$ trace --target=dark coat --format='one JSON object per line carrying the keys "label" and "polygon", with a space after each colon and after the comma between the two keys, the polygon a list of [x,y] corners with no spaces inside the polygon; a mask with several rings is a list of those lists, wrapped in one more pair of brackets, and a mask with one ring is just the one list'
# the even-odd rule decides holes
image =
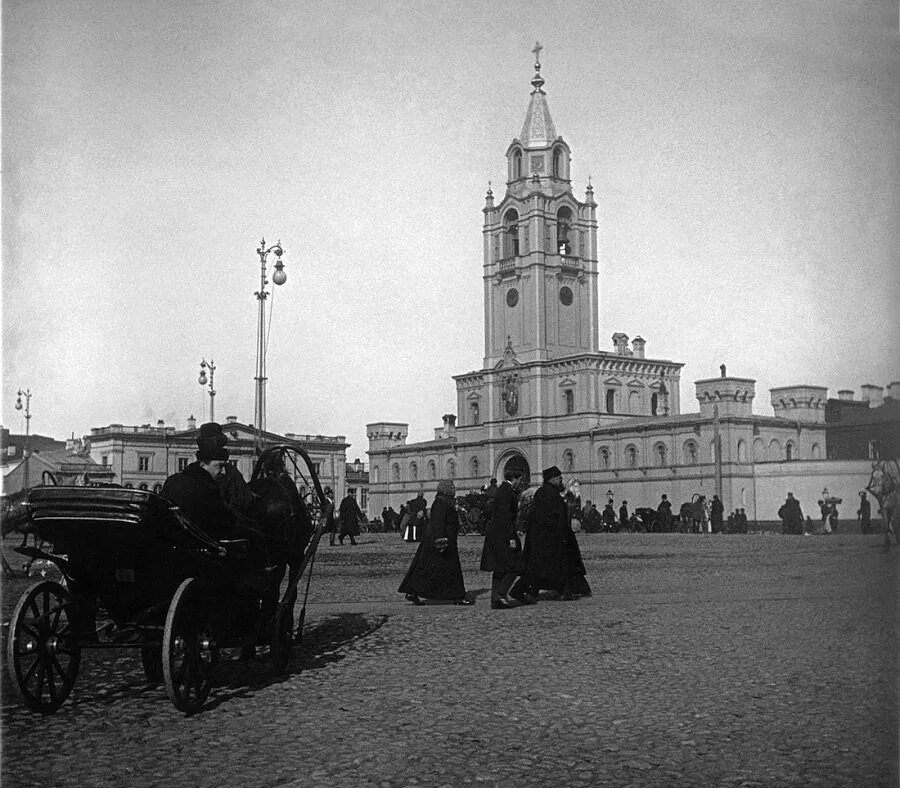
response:
{"label": "dark coat", "polygon": [[350,496],[346,496],[342,501],[339,508],[340,536],[356,536],[360,534],[360,528],[359,524],[362,517],[362,513],[355,499]]}
{"label": "dark coat", "polygon": [[566,531],[570,531],[566,503],[561,497],[558,489],[548,483],[544,483],[534,494],[533,507],[527,528],[523,559],[528,582],[534,587],[561,590],[565,587],[567,579],[566,544]]}
{"label": "dark coat", "polygon": [[505,481],[498,487],[491,503],[490,516],[486,530],[480,565],[482,571],[514,573],[519,572],[519,561],[521,546],[516,530],[516,516],[518,505],[518,496],[509,481]]}
{"label": "dark coat", "polygon": [[711,503],[710,514],[710,518],[713,524],[721,527],[723,523],[724,507],[722,501],[717,498],[714,498]]}
{"label": "dark coat", "polygon": [[[454,600],[465,598],[465,589],[458,549],[458,516],[454,501],[438,494],[431,508],[431,517],[424,531],[424,535],[406,575],[398,590],[405,594],[412,594],[429,599]],[[447,539],[447,547],[441,552],[434,543],[436,539]]]}
{"label": "dark coat", "polygon": [[778,511],[779,516],[783,522],[783,533],[788,534],[802,534],[803,530],[803,517],[801,507],[799,501],[793,498],[788,498]]}
{"label": "dark coat", "polygon": [[217,539],[229,538],[235,535],[235,516],[223,499],[220,487],[207,471],[202,468],[198,461],[190,464],[182,471],[168,477],[161,491],[161,495],[177,506],[187,518],[210,536]]}

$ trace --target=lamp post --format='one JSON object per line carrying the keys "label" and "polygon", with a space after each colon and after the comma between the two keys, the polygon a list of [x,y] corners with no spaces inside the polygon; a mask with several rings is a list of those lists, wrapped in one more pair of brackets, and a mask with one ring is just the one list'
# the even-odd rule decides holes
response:
{"label": "lamp post", "polygon": [[[201,386],[206,386],[208,381],[210,401],[210,422],[215,422],[214,405],[214,398],[216,394],[214,387],[214,375],[216,368],[213,360],[206,362],[204,357],[200,364],[200,372],[198,382]],[[207,379],[207,369],[210,372]]]}
{"label": "lamp post", "polygon": [[277,257],[271,282],[279,286],[286,282],[286,275],[282,261],[283,250],[279,241],[267,248],[263,237],[257,250],[260,260],[260,289],[254,293],[258,301],[258,322],[255,408],[254,420],[257,432],[257,453],[262,451],[262,434],[266,427],[266,365],[267,335],[265,323],[265,303],[269,294],[267,290],[267,257],[273,251]]}
{"label": "lamp post", "polygon": [[23,396],[25,399],[24,406],[26,427],[25,440],[25,444],[23,449],[24,467],[24,476],[23,485],[24,489],[28,489],[29,485],[30,443],[30,420],[31,416],[30,409],[30,400],[32,395],[29,389],[24,390],[19,389],[17,393],[17,398],[15,406],[15,410],[23,410]]}

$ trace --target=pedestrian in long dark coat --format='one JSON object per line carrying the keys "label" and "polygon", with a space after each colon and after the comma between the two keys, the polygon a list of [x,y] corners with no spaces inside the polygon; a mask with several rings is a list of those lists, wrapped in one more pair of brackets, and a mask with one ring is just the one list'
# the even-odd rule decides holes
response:
{"label": "pedestrian in long dark coat", "polygon": [[340,529],[338,537],[340,544],[343,544],[346,537],[350,538],[351,545],[357,545],[355,538],[360,534],[360,527],[359,523],[362,517],[362,513],[354,497],[353,497],[349,491],[339,506],[339,515]]}
{"label": "pedestrian in long dark coat", "polygon": [[423,493],[419,492],[416,498],[407,503],[407,512],[409,516],[403,537],[406,542],[417,542],[421,541],[427,522],[427,503]]}
{"label": "pedestrian in long dark coat", "polygon": [[778,511],[778,516],[783,520],[783,534],[803,534],[803,515],[799,501],[795,499],[792,492],[788,492],[787,497],[785,502]]}
{"label": "pedestrian in long dark coat", "polygon": [[724,519],[724,505],[717,495],[713,495],[713,499],[711,503],[710,516],[712,532],[715,533],[720,533],[723,531]]}
{"label": "pedestrian in long dark coat", "polygon": [[436,496],[432,505],[430,519],[425,528],[422,540],[405,577],[398,590],[406,595],[407,600],[418,605],[424,604],[423,599],[448,600],[460,605],[472,605],[475,601],[467,599],[458,550],[458,532],[459,524],[455,501],[455,483],[448,479],[439,482]]}
{"label": "pedestrian in long dark coat", "polygon": [[622,504],[619,510],[619,530],[627,530],[629,526],[629,515],[627,505],[627,501],[623,500]]}
{"label": "pedestrian in long dark coat", "polygon": [[524,571],[510,593],[512,597],[526,603],[534,603],[541,588],[551,590],[571,599],[576,598],[569,589],[569,570],[572,553],[568,536],[574,537],[568,524],[568,513],[566,504],[561,495],[563,489],[562,474],[558,467],[553,466],[542,471],[544,482],[534,495],[532,512],[528,522],[523,553]]}
{"label": "pedestrian in long dark coat", "polygon": [[515,472],[506,472],[503,481],[497,488],[492,498],[480,565],[482,571],[492,572],[491,601],[491,609],[505,609],[512,606],[506,595],[520,571],[521,544],[516,529],[516,517],[518,505],[518,494],[522,486],[522,474]]}

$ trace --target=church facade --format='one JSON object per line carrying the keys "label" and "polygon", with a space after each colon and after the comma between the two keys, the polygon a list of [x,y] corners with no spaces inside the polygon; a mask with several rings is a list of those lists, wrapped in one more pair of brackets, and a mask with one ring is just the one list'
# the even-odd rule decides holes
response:
{"label": "church facade", "polygon": [[[796,463],[824,461],[826,388],[803,385],[771,390],[773,416],[754,416],[755,380],[727,375],[723,364],[717,376],[695,382],[699,411],[682,414],[679,397],[682,363],[651,356],[645,339],[614,332],[610,348],[600,349],[596,204],[590,182],[579,200],[572,190],[569,146],[557,132],[549,110],[540,64],[536,63],[524,125],[506,151],[507,182],[505,194],[498,201],[489,187],[483,208],[484,358],[479,370],[456,375],[456,414],[445,415],[432,440],[407,444],[408,423],[379,421],[367,425],[372,511],[404,502],[421,491],[431,496],[440,478],[455,478],[459,492],[480,489],[491,477],[502,478],[505,469],[519,469],[535,484],[544,466],[559,465],[566,481],[578,480],[583,499],[602,505],[609,498],[639,506],[656,506],[663,492],[678,504],[697,494],[721,496],[727,511],[742,506],[752,521],[758,518],[760,478],[768,478],[764,519],[769,519],[772,491],[779,490],[775,511],[789,489],[816,495],[831,470],[812,471],[808,481],[794,483]],[[759,466],[793,463],[787,481],[759,471]]]}

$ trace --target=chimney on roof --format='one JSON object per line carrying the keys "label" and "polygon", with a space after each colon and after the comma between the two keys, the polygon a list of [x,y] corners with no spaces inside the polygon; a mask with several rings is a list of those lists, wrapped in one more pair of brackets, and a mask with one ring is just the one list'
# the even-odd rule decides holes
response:
{"label": "chimney on roof", "polygon": [[883,403],[883,387],[870,384],[861,385],[861,392],[862,400],[868,402],[870,408],[875,408],[881,406]]}
{"label": "chimney on roof", "polygon": [[642,359],[645,357],[645,348],[646,342],[641,336],[636,336],[632,342],[633,351],[635,357]]}
{"label": "chimney on roof", "polygon": [[844,401],[854,401],[854,391],[848,389],[838,390],[838,396],[839,400]]}
{"label": "chimney on roof", "polygon": [[235,416],[229,416],[227,417],[226,418],[226,423],[231,424],[237,423],[237,417]]}
{"label": "chimney on roof", "polygon": [[628,335],[621,332],[617,332],[612,335],[613,346],[614,344],[615,353],[619,355],[632,355],[632,351],[628,347],[628,342],[629,338]]}
{"label": "chimney on roof", "polygon": [[186,427],[187,430],[192,430],[196,429],[196,419],[194,415],[190,415],[187,420]]}

